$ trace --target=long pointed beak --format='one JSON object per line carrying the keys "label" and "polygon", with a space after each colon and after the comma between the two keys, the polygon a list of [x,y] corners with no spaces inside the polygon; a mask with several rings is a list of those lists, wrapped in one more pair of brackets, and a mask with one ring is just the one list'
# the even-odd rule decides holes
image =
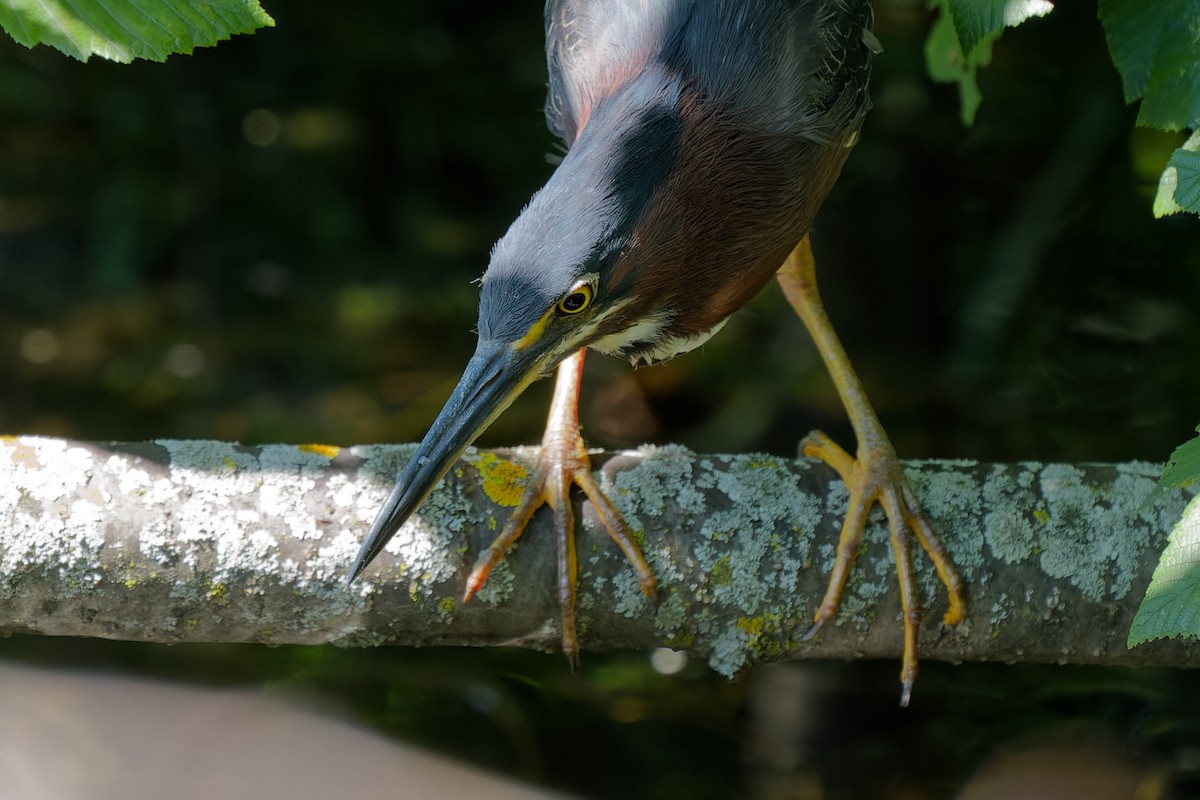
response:
{"label": "long pointed beak", "polygon": [[428,495],[461,454],[521,392],[541,374],[536,356],[531,353],[519,351],[504,343],[481,340],[452,394],[404,470],[376,518],[360,549],[349,575],[348,583],[356,579]]}

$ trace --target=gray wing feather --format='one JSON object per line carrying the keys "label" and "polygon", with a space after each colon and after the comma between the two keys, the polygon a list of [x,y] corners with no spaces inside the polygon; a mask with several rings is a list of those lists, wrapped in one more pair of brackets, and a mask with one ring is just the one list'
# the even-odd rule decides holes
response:
{"label": "gray wing feather", "polygon": [[549,79],[545,109],[548,127],[568,145],[574,141],[594,102],[613,90],[620,82],[638,72],[653,56],[663,38],[668,16],[681,4],[672,0],[547,0],[545,7],[546,49]]}
{"label": "gray wing feather", "polygon": [[547,0],[545,7],[546,47],[549,81],[545,111],[549,128],[570,146],[595,104],[636,74],[652,59],[663,59],[709,97],[728,103],[731,112],[750,111],[759,126],[823,141],[837,139],[849,127],[856,127],[868,105],[866,91],[871,56],[878,44],[871,33],[872,15],[870,0]]}

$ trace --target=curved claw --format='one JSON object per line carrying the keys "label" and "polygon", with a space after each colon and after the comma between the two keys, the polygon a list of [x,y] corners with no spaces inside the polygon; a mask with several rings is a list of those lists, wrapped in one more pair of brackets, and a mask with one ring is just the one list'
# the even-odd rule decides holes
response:
{"label": "curved claw", "polygon": [[806,642],[812,640],[820,631],[823,628],[825,620],[821,619],[814,622],[799,639]]}

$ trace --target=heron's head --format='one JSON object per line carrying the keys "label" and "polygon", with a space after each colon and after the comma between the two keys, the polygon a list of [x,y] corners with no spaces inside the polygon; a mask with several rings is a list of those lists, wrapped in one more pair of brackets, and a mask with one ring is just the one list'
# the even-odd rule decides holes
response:
{"label": "heron's head", "polygon": [[599,107],[556,171],[496,245],[482,280],[477,346],[455,389],[406,468],[363,544],[351,576],[357,576],[419,504],[467,446],[532,382],[550,373],[565,357],[586,346],[625,356],[654,351],[666,329],[671,314],[655,294],[655,286],[636,265],[640,224],[665,196],[659,190],[675,167],[682,124],[669,98],[658,101],[634,94],[611,99]]}

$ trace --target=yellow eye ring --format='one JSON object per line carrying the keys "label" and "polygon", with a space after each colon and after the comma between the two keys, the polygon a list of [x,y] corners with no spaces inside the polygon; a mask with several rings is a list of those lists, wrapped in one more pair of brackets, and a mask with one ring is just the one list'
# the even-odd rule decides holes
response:
{"label": "yellow eye ring", "polygon": [[555,309],[561,314],[578,314],[590,306],[593,298],[593,290],[589,284],[581,284],[559,301]]}

